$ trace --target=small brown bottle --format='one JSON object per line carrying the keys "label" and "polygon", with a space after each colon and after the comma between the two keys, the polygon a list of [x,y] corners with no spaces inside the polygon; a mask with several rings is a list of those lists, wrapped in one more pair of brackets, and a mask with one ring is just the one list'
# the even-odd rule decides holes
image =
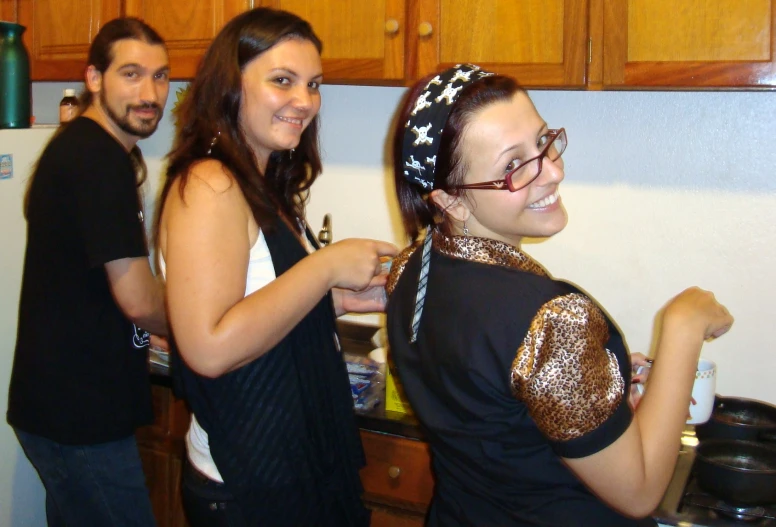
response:
{"label": "small brown bottle", "polygon": [[76,117],[78,110],[78,99],[76,98],[74,89],[64,89],[64,96],[60,102],[59,107],[59,117],[60,123],[65,123],[70,121]]}

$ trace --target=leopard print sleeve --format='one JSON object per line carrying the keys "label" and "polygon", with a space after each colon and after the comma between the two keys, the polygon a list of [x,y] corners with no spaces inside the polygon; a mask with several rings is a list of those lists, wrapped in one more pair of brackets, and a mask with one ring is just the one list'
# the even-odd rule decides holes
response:
{"label": "leopard print sleeve", "polygon": [[418,247],[417,243],[406,248],[395,257],[392,259],[391,266],[385,288],[388,295],[390,296],[393,292],[400,277],[409,259]]}
{"label": "leopard print sleeve", "polygon": [[567,441],[581,437],[597,428],[613,415],[623,398],[625,385],[615,355],[605,347],[610,335],[604,313],[589,298],[577,292],[555,298],[544,304],[534,317],[512,364],[511,383],[514,396],[526,404],[531,416],[543,434],[554,441]]}

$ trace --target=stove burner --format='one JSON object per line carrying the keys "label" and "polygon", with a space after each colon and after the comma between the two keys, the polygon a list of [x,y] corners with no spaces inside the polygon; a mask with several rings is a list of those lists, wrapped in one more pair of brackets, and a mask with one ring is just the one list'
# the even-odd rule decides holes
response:
{"label": "stove burner", "polygon": [[695,460],[694,444],[686,441],[683,435],[682,446],[673,477],[655,516],[660,522],[673,525],[689,525],[723,527],[776,527],[776,503],[758,503],[753,506],[742,507],[743,503],[731,504],[701,489],[698,483],[693,465]]}
{"label": "stove burner", "polygon": [[766,517],[764,508],[760,507],[737,507],[729,505],[723,502],[721,502],[716,510],[722,515],[743,521],[755,521],[761,518],[765,518]]}
{"label": "stove burner", "polygon": [[752,522],[764,519],[776,519],[776,511],[760,506],[751,506],[739,507],[725,502],[710,495],[692,492],[685,493],[684,500],[684,505],[690,505],[712,510],[722,516],[745,522]]}

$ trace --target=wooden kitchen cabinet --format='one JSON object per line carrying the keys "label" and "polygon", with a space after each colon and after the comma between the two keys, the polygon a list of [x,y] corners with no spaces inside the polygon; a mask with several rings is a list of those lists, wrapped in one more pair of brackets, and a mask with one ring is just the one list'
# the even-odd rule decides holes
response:
{"label": "wooden kitchen cabinet", "polygon": [[194,77],[199,62],[206,49],[225,23],[251,6],[251,0],[166,0],[162,2],[155,0],[124,0],[124,15],[141,18],[156,30],[165,39],[169,53],[171,66],[171,77],[177,79],[189,79]]}
{"label": "wooden kitchen cabinet", "polygon": [[17,5],[16,0],[0,0],[0,20],[7,21],[13,21],[17,20],[17,13],[16,15]]}
{"label": "wooden kitchen cabinet", "polygon": [[776,3],[772,0],[687,0],[680,2],[665,0],[603,0],[603,84],[605,88],[744,88],[776,85]]}
{"label": "wooden kitchen cabinet", "polygon": [[[163,2],[152,0],[16,0],[18,7],[19,23],[26,26],[25,43],[30,54],[32,80],[82,80],[89,47],[93,38],[105,22],[120,16],[135,16],[149,23],[166,41],[170,56],[172,78],[187,79],[194,76],[199,61],[205,50],[224,23],[249,7],[252,0],[200,0],[193,2],[186,0],[167,0]],[[12,10],[4,5],[3,11]]]}
{"label": "wooden kitchen cabinet", "polygon": [[588,0],[490,0],[416,0],[411,4],[408,28],[411,53],[408,58],[410,75],[415,78],[464,62],[471,62],[496,72],[514,76],[525,87],[585,88],[588,51]]}
{"label": "wooden kitchen cabinet", "polygon": [[182,462],[185,451],[184,437],[189,425],[190,415],[183,401],[175,398],[168,386],[152,385],[152,398],[154,409],[154,424],[138,429],[136,436],[154,513],[159,527],[188,527],[183,511],[180,491]]}
{"label": "wooden kitchen cabinet", "polygon": [[373,510],[372,527],[394,526],[421,527],[433,493],[433,478],[431,472],[428,446],[425,442],[362,430],[361,435],[367,463],[360,473],[365,492],[364,499],[367,505]]}
{"label": "wooden kitchen cabinet", "polygon": [[173,79],[191,79],[203,52],[226,21],[255,4],[289,10],[309,20],[324,43],[323,62],[326,83],[408,85],[424,75],[463,62],[474,62],[490,70],[515,76],[522,85],[531,88],[624,89],[687,89],[776,87],[776,0],[578,0],[375,0],[367,2],[357,0],[167,0],[0,0],[0,15],[11,19],[18,10],[19,22],[29,28],[24,37],[31,56],[32,80],[80,80],[91,39],[105,21],[123,14],[146,19],[167,41],[170,52]]}
{"label": "wooden kitchen cabinet", "polygon": [[289,10],[308,20],[324,43],[323,59],[326,82],[391,84],[393,80],[408,83],[429,73],[463,62],[477,63],[487,69],[516,76],[525,87],[584,87],[586,79],[587,41],[587,0],[491,0],[487,2],[476,0],[405,0],[387,0],[368,2],[357,0],[330,1],[300,0],[264,0],[263,5]]}
{"label": "wooden kitchen cabinet", "polygon": [[27,29],[24,35],[24,41],[30,56],[30,73],[32,81],[47,80],[82,80],[89,47],[93,37],[105,22],[121,15],[120,0],[16,0],[19,20]]}
{"label": "wooden kitchen cabinet", "polygon": [[324,81],[357,84],[400,84],[405,77],[405,59],[406,11],[405,0],[376,0],[367,2],[359,0],[261,0],[261,6],[277,8],[292,12],[310,22],[314,30],[323,43]]}

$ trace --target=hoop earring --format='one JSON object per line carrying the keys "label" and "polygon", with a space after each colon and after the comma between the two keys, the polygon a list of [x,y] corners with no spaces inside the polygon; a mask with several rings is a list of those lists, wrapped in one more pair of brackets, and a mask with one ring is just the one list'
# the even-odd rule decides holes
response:
{"label": "hoop earring", "polygon": [[468,237],[470,233],[468,228],[466,225],[466,221],[464,221],[463,226],[463,234]]}

